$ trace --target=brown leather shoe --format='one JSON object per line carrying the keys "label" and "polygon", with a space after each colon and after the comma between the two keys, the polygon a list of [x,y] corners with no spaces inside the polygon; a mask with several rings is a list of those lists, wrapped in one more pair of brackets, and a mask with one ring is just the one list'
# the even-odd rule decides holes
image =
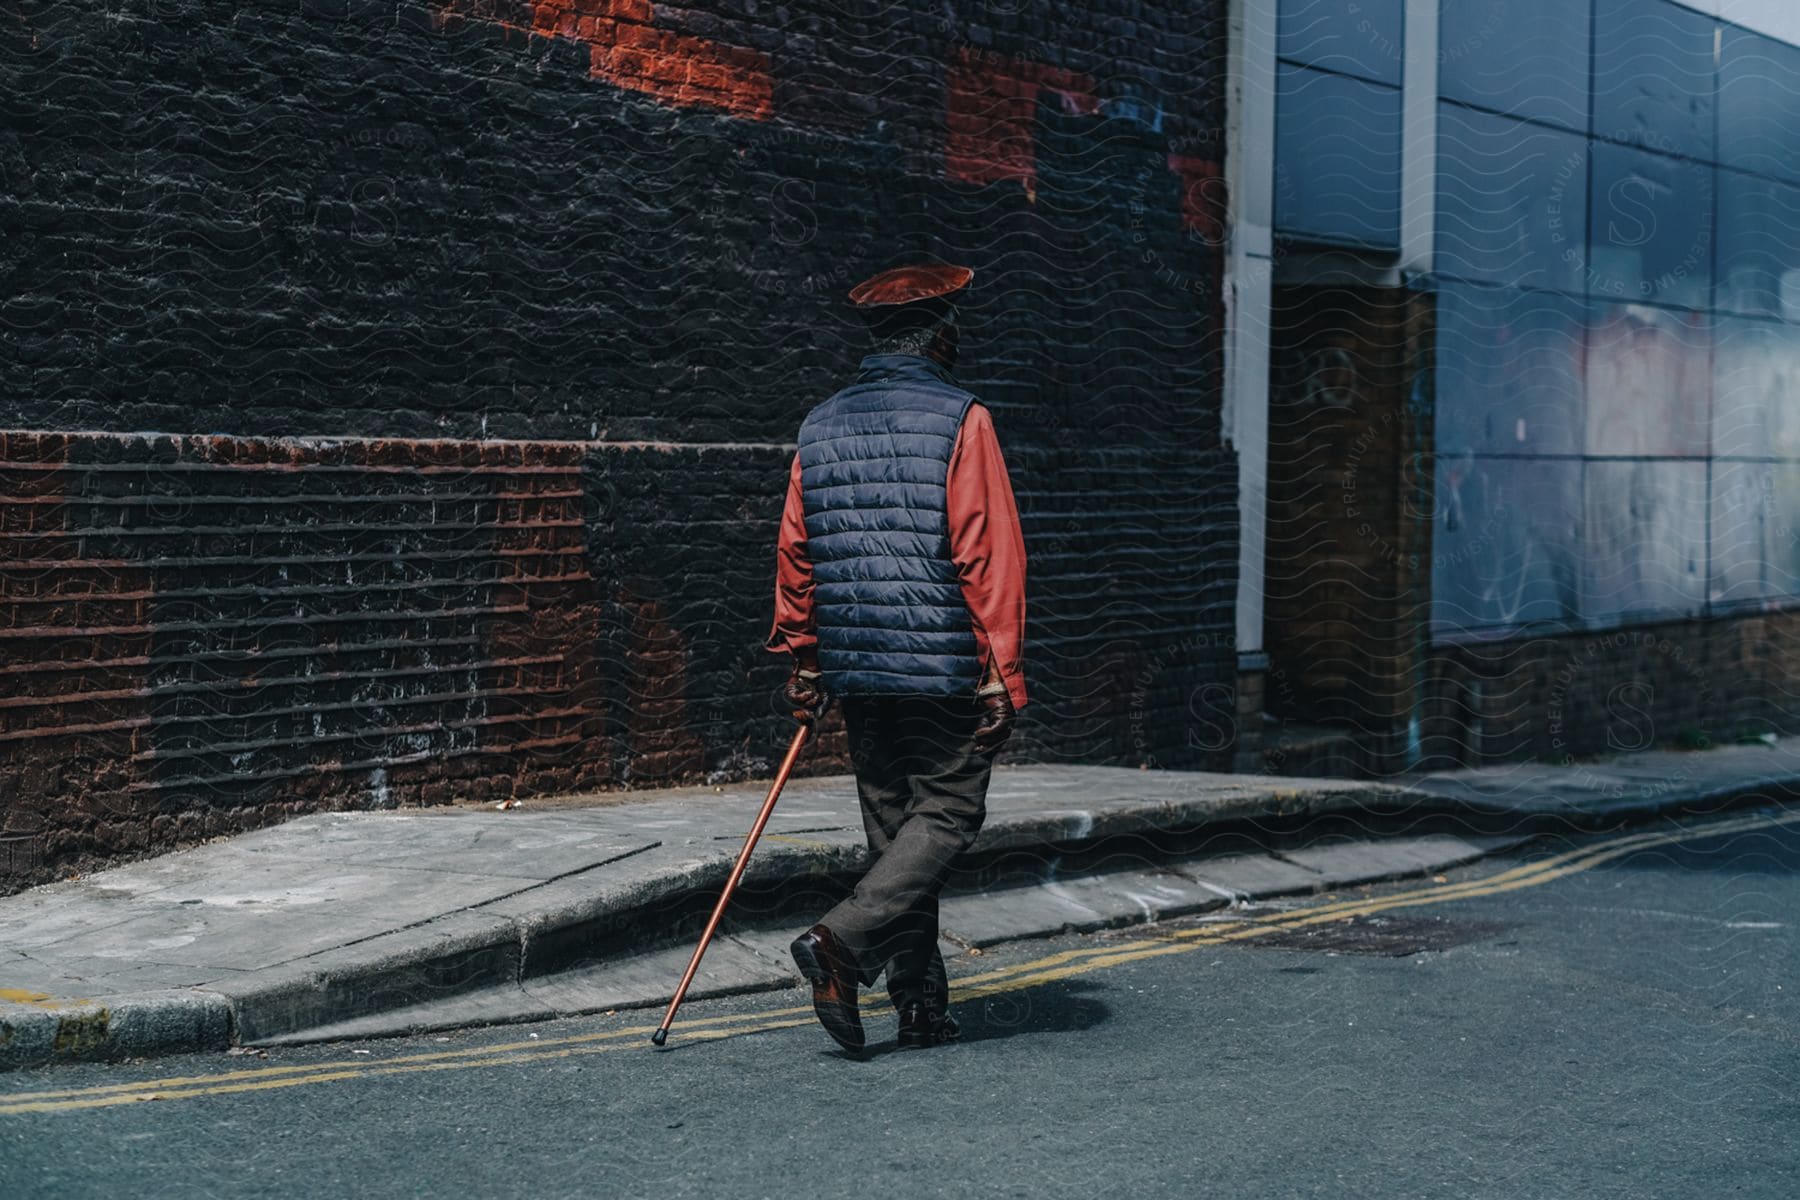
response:
{"label": "brown leather shoe", "polygon": [[826,926],[819,923],[791,943],[791,953],[802,975],[812,984],[815,1013],[819,1021],[832,1038],[849,1051],[861,1051],[865,1041],[858,1008],[858,978],[851,956]]}

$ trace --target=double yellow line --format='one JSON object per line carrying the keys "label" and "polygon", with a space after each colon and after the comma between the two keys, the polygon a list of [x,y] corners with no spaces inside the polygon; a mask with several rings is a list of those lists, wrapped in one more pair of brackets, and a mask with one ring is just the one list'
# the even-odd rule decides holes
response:
{"label": "double yellow line", "polygon": [[[957,999],[970,1000],[1019,991],[1115,966],[1393,910],[1487,896],[1541,885],[1645,849],[1800,823],[1800,812],[1785,814],[1762,814],[1667,830],[1623,835],[1482,878],[1321,905],[1237,921],[1225,921],[1100,946],[1074,949],[993,971],[957,977]],[[636,1025],[573,1037],[529,1040],[385,1059],[257,1068],[112,1085],[0,1095],[0,1116],[111,1107],[153,1100],[187,1099],[383,1077],[551,1061],[636,1048],[655,1028],[651,1025]],[[810,1004],[713,1018],[677,1030],[683,1041],[712,1040],[810,1025],[814,1021]]]}

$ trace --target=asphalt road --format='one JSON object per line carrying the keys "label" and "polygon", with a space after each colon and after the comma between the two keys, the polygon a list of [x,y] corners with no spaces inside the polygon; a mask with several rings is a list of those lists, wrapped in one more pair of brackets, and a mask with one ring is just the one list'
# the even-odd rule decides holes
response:
{"label": "asphalt road", "polygon": [[646,1013],[245,1056],[214,1055],[0,1075],[0,1197],[207,1196],[1021,1196],[1795,1197],[1800,1178],[1800,819],[1765,809],[1681,829],[1669,823],[1600,838],[1538,845],[1449,875],[1138,930],[1017,944],[955,963],[966,1040],[941,1050],[892,1052],[892,1014],[870,1015],[872,1052],[859,1061],[837,1052],[792,991],[690,1005],[665,1052],[650,1049]]}

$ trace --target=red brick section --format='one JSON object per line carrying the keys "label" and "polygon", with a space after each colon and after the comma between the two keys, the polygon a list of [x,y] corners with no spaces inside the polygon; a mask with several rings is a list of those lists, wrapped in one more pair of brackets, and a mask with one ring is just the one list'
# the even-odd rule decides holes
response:
{"label": "red brick section", "polygon": [[[650,0],[531,0],[528,30],[508,17],[518,6],[492,0],[450,0],[436,15],[440,28],[465,19],[494,24],[506,32],[582,41],[590,46],[590,75],[672,105],[710,107],[756,121],[773,116],[773,73],[766,53],[657,27]],[[949,178],[979,184],[1017,180],[1033,201],[1037,191],[1035,135],[1037,103],[1045,91],[1054,94],[1070,112],[1089,116],[1099,112],[1096,83],[1090,75],[1040,62],[962,47],[956,51],[947,73],[945,172]],[[1223,241],[1224,205],[1220,166],[1216,161],[1171,153],[1167,167],[1182,180],[1182,226],[1216,245]]]}
{"label": "red brick section", "polygon": [[976,184],[1016,179],[1034,199],[1037,185],[1035,139],[1036,109],[1041,92],[1055,92],[1072,113],[1097,113],[1096,86],[1089,76],[1036,62],[962,48],[956,53],[948,72],[945,166],[948,176]]}
{"label": "red brick section", "polygon": [[586,554],[580,443],[373,440],[285,441],[222,437],[11,434],[0,443],[0,762],[10,838],[1,884],[20,884],[97,860],[265,824],[303,811],[481,799],[605,783],[597,656],[601,612]]}
{"label": "red brick section", "polygon": [[[464,796],[480,800],[578,788],[608,781],[601,732],[599,633],[603,609],[587,552],[581,447],[564,443],[505,443],[504,460],[510,470],[497,492],[492,533],[494,595],[512,601],[521,611],[515,616],[489,618],[480,623],[482,658],[496,665],[495,682],[512,698],[502,704],[485,703],[484,714],[502,718],[478,737],[484,769],[463,775],[457,785]],[[468,443],[440,443],[470,453]]]}
{"label": "red brick section", "polygon": [[41,878],[52,866],[86,850],[110,856],[140,851],[146,847],[155,808],[131,792],[145,777],[133,754],[143,748],[149,722],[147,677],[153,596],[147,571],[83,539],[81,530],[95,523],[79,473],[66,469],[72,437],[53,433],[0,432],[0,881]]}
{"label": "red brick section", "polygon": [[[653,5],[647,0],[535,0],[530,7],[530,33],[535,36],[565,38],[586,43],[590,48],[590,74],[613,85],[642,93],[673,105],[711,107],[754,120],[767,120],[773,111],[773,85],[768,56],[756,50],[656,27]],[[458,18],[488,21],[510,32],[518,29],[491,0],[453,0],[439,12],[439,23]]]}
{"label": "red brick section", "polygon": [[628,639],[626,657],[626,726],[631,783],[641,786],[671,785],[695,778],[706,766],[706,746],[695,733],[693,717],[688,708],[690,646],[679,628],[670,619],[664,603],[638,595],[628,586],[619,591],[618,606]]}

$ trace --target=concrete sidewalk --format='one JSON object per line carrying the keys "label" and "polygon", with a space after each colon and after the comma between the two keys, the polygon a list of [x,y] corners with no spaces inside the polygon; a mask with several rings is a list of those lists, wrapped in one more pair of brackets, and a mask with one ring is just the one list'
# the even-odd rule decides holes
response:
{"label": "concrete sidewalk", "polygon": [[[251,834],[0,899],[0,1068],[72,1059],[135,1056],[373,1031],[383,1015],[462,996],[467,1020],[482,1020],[479,996],[494,993],[498,1019],[519,1019],[519,994],[536,997],[543,1016],[571,1010],[544,999],[543,980],[576,967],[592,1009],[634,944],[670,931],[722,885],[766,784],[594,797],[595,806],[504,811],[459,809],[317,814]],[[1374,782],[1054,766],[997,770],[977,854],[1053,858],[1071,852],[1145,860],[1178,841],[1188,852],[1218,831],[1218,853],[1181,877],[1210,903],[1342,886],[1347,882],[1439,869],[1540,830],[1605,827],[1654,814],[1800,796],[1800,738],[1696,752],[1657,751],[1571,768],[1526,764]],[[767,892],[860,870],[866,851],[848,777],[797,779],[783,797],[745,881]],[[1258,847],[1258,836],[1328,815],[1368,835],[1395,834],[1386,851],[1335,869],[1329,844],[1311,849],[1312,861]],[[790,970],[776,945],[745,936],[709,955],[704,973],[713,992],[780,983]],[[971,946],[1008,936],[1004,910],[946,903],[945,932]],[[1199,908],[1199,901],[1149,897],[1134,883],[1129,902],[1147,918]],[[667,948],[650,962],[671,987],[686,949]],[[1415,836],[1429,817],[1454,832]],[[1109,888],[1104,875],[1081,881],[1090,893]],[[1097,910],[1071,893],[1076,909]]]}

